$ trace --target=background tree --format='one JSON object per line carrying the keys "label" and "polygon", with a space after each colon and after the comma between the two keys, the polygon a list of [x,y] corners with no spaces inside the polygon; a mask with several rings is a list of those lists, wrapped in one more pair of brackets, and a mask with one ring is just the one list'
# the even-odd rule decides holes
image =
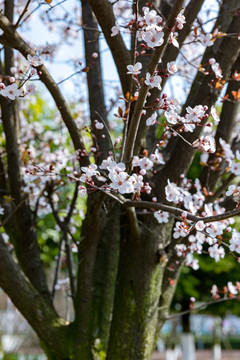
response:
{"label": "background tree", "polygon": [[[2,122],[1,201],[4,211],[2,218],[2,231],[10,237],[6,245],[6,235],[0,236],[0,285],[36,332],[47,355],[52,359],[78,359],[91,360],[99,354],[106,359],[151,359],[159,329],[167,316],[179,274],[183,263],[196,268],[197,262],[193,255],[203,243],[210,255],[217,261],[224,255],[223,246],[239,254],[239,235],[235,230],[229,235],[230,218],[240,213],[236,203],[239,189],[232,187],[227,194],[236,200],[224,201],[226,187],[240,175],[237,148],[238,136],[234,138],[239,80],[238,65],[240,28],[238,0],[221,1],[211,34],[206,34],[203,23],[197,17],[204,1],[192,0],[187,4],[183,17],[184,1],[133,1],[130,6],[133,15],[124,19],[124,25],[120,28],[117,22],[117,14],[123,15],[125,10],[117,1],[99,0],[81,0],[82,20],[86,62],[77,72],[86,73],[89,103],[89,122],[83,125],[78,117],[76,104],[69,105],[43,63],[44,54],[51,55],[49,48],[39,49],[37,57],[32,38],[24,40],[20,30],[25,21],[41,7],[41,3],[31,10],[34,1],[26,1],[18,16],[14,16],[14,1],[5,0],[0,16],[1,42],[3,47],[1,95]],[[99,42],[100,33],[104,36],[115,62],[121,85],[125,108],[118,108],[117,118],[123,123],[122,140],[112,140],[102,81]],[[200,60],[191,61],[196,72],[186,102],[179,108],[175,100],[168,97],[162,90],[170,75],[176,72],[178,66],[174,62],[180,52],[188,65],[183,47],[191,41]],[[63,249],[69,278],[69,292],[74,309],[74,319],[65,319],[59,315],[53,305]],[[45,86],[55,103],[61,117],[52,113],[42,114],[31,112],[31,100],[24,101],[35,90],[29,83],[38,78]],[[51,290],[48,285],[42,261],[46,256],[46,246],[54,233],[58,249],[54,282]],[[191,182],[185,177],[195,156],[199,158],[196,148],[204,152],[199,176],[202,182]],[[58,4],[48,0],[48,9],[42,18],[48,23],[68,21],[68,30],[80,24],[64,18],[51,18],[51,12]],[[79,199],[87,194],[85,220],[81,221],[75,210],[85,203]],[[131,34],[131,48],[129,51],[119,29]],[[214,105],[220,96],[223,102],[220,120],[216,114]],[[237,296],[239,287],[232,285],[227,289],[231,296]],[[203,54],[197,50],[200,42],[208,46]],[[208,119],[211,113],[216,125],[210,126]],[[225,98],[220,92],[228,81]],[[211,129],[211,133],[206,133],[201,137],[202,129]],[[18,57],[17,70],[14,61],[15,53]],[[44,107],[38,99],[36,106]],[[232,151],[227,143],[235,145]],[[123,162],[118,166],[114,160]]]}

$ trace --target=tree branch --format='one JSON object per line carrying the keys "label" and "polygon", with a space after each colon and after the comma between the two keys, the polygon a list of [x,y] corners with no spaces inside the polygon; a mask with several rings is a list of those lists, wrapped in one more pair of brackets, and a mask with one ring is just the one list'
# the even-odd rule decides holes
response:
{"label": "tree branch", "polygon": [[[105,127],[101,130],[96,129],[93,121],[99,117],[95,115],[100,113],[100,123],[102,118],[107,122],[107,113],[105,104],[103,84],[102,78],[101,57],[99,45],[99,37],[98,24],[90,6],[87,0],[81,0],[82,4],[82,12],[83,24],[84,38],[85,52],[86,66],[90,69],[87,73],[88,91],[88,96],[90,111],[91,123],[93,127],[92,134],[93,140],[97,149],[95,160],[97,164],[99,164],[108,157],[111,146],[108,135],[107,128]],[[92,57],[94,53],[98,55],[97,59]]]}
{"label": "tree branch", "polygon": [[64,345],[68,336],[68,330],[65,321],[59,317],[53,308],[45,302],[41,295],[35,289],[26,279],[21,272],[19,267],[13,260],[6,245],[3,240],[0,234],[0,286],[7,293],[14,304],[31,325],[38,335],[57,357],[59,353],[59,349],[61,348],[63,358],[69,358],[69,354],[66,353],[67,349]]}
{"label": "tree branch", "polygon": [[[44,83],[47,88],[52,96],[61,114],[63,120],[68,130],[76,150],[80,149],[84,149],[84,145],[80,136],[79,131],[72,116],[67,104],[55,81],[53,79],[44,65],[41,65],[36,68],[38,69],[40,80]],[[21,37],[14,29],[13,25],[9,21],[3,14],[0,14],[0,28],[4,31],[4,35],[0,36],[0,41],[4,46],[8,46],[12,48],[17,49],[26,59],[28,54],[34,57],[35,52]],[[81,159],[82,165],[88,165],[89,161],[87,157]]]}
{"label": "tree branch", "polygon": [[[31,215],[31,211],[25,195],[23,192],[19,149],[20,141],[19,118],[18,101],[11,101],[7,99],[1,99],[2,118],[4,130],[6,138],[6,147],[8,166],[8,173],[11,195],[16,207],[14,211],[15,230],[13,241],[19,263],[25,274],[31,282],[34,287],[42,294],[49,303],[51,303],[50,295],[47,286],[45,275],[40,257],[40,252],[37,240],[36,232],[33,226]],[[14,64],[13,51],[10,47],[5,47],[4,51],[5,59],[5,72],[7,75],[11,75],[11,68]],[[12,20],[14,7],[13,1],[5,1],[5,11],[8,17]],[[9,215],[5,220],[9,220],[10,219]],[[6,21],[9,20],[5,17]]]}
{"label": "tree branch", "polygon": [[124,204],[124,206],[128,207],[132,207],[145,209],[149,208],[152,209],[165,211],[177,216],[181,217],[184,211],[185,214],[186,212],[186,217],[187,219],[195,222],[202,221],[205,223],[216,222],[214,221],[219,221],[230,218],[236,216],[240,214],[240,208],[236,209],[226,212],[222,214],[212,216],[204,217],[197,216],[190,213],[183,209],[178,208],[160,203],[156,203],[145,201],[136,201],[126,200]]}
{"label": "tree branch", "polygon": [[129,52],[126,47],[122,38],[121,33],[113,37],[111,35],[111,29],[115,24],[116,19],[114,15],[112,6],[108,0],[88,0],[94,12],[100,26],[103,32],[107,43],[110,49],[114,59],[118,72],[122,88],[123,94],[126,94],[130,87],[130,81],[131,77],[127,73],[127,67],[130,63],[130,56]]}
{"label": "tree branch", "polygon": [[[194,21],[202,5],[204,0],[191,0],[184,11],[184,15],[186,19],[183,29],[179,31],[178,41],[179,45],[179,48],[181,48],[186,38],[189,34],[191,30]],[[141,146],[146,146],[144,142],[147,133],[152,132],[151,135],[153,134],[154,138],[151,144],[155,141],[155,132],[153,127],[146,126],[146,120],[153,114],[154,110],[148,109],[145,115],[141,117],[138,134],[136,141],[134,150],[134,154],[138,154]],[[167,67],[167,63],[171,61],[175,61],[179,53],[179,49],[172,45],[173,44],[168,44],[165,50],[163,55],[162,60],[158,67],[159,70],[165,70]],[[156,98],[159,98],[162,91],[156,88],[150,89],[151,96],[147,100],[146,107],[154,102]],[[162,78],[162,82],[161,85],[163,90],[166,83],[169,78]],[[147,149],[152,146],[147,145]]]}
{"label": "tree branch", "polygon": [[[144,82],[139,93],[138,99],[135,105],[135,107],[130,124],[127,139],[125,150],[123,157],[125,163],[129,167],[133,155],[134,145],[136,140],[143,107],[145,103],[149,89],[149,85],[148,87]],[[176,22],[176,18],[179,13],[182,9],[184,5],[185,0],[178,0],[175,4],[171,12],[168,20],[166,24],[164,35],[164,41],[162,45],[156,48],[153,54],[150,62],[147,69],[151,76],[153,76],[163,53],[168,43],[169,38],[171,30]]]}

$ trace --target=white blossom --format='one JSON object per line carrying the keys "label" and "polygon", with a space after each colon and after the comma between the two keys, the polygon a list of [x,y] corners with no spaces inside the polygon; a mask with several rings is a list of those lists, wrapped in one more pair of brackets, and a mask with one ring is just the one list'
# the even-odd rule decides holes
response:
{"label": "white blossom", "polygon": [[178,203],[179,199],[181,194],[176,184],[174,183],[170,183],[169,179],[168,181],[168,185],[165,188],[165,192],[167,201],[171,202]]}
{"label": "white blossom", "polygon": [[232,295],[236,295],[238,292],[237,287],[233,285],[233,283],[232,282],[228,282],[227,285],[229,291]]}
{"label": "white blossom", "polygon": [[119,34],[120,32],[120,28],[118,23],[116,20],[115,24],[111,29],[111,37],[113,37]]}
{"label": "white blossom", "polygon": [[137,75],[138,74],[142,71],[140,71],[142,68],[142,64],[139,62],[138,62],[134,65],[128,65],[127,67],[128,71],[127,74]]}
{"label": "white blossom", "polygon": [[158,223],[168,223],[169,215],[167,212],[164,212],[160,210],[159,211],[155,211],[154,213],[154,217],[157,219]]}
{"label": "white blossom", "polygon": [[236,229],[233,229],[232,233],[232,237],[229,242],[230,243],[229,250],[233,252],[236,252],[240,254],[240,233],[237,232]]}
{"label": "white blossom", "polygon": [[27,56],[27,59],[30,65],[36,67],[37,67],[43,64],[42,60],[37,56],[36,55],[32,56],[29,53]]}
{"label": "white blossom", "polygon": [[85,186],[81,185],[78,187],[80,197],[84,197],[87,193],[87,190]]}
{"label": "white blossom", "polygon": [[212,36],[211,34],[201,34],[199,38],[200,41],[203,46],[211,46],[213,45]]}
{"label": "white blossom", "polygon": [[157,114],[155,111],[146,121],[146,125],[149,126],[155,125],[155,124],[157,120]]}
{"label": "white blossom", "polygon": [[182,10],[178,15],[176,19],[177,25],[176,25],[179,30],[181,30],[183,28],[183,24],[186,23],[185,19],[185,15],[184,17],[183,12],[185,10]]}
{"label": "white blossom", "polygon": [[215,125],[219,125],[218,124],[220,120],[219,116],[218,115],[215,107],[213,106],[212,105],[211,110],[210,112],[212,117],[213,117]]}
{"label": "white blossom", "polygon": [[151,74],[147,72],[146,75],[146,77],[145,84],[151,88],[151,89],[155,87],[157,87],[160,91],[161,89],[161,85],[162,79],[161,77],[157,75],[153,76],[149,75]]}
{"label": "white blossom", "polygon": [[162,22],[162,18],[159,16],[155,10],[150,10],[149,7],[145,7],[144,10],[144,16],[146,23],[149,27],[155,27],[157,24]]}
{"label": "white blossom", "polygon": [[216,146],[214,138],[210,136],[206,136],[206,137],[201,136],[200,138],[194,141],[192,145],[193,147],[202,151],[208,152],[210,153],[214,153],[216,150]]}
{"label": "white blossom", "polygon": [[183,222],[176,222],[174,229],[173,234],[174,239],[178,239],[180,237],[185,237],[187,236],[189,232],[188,230],[188,226]]}
{"label": "white blossom", "polygon": [[210,256],[210,257],[214,258],[216,262],[220,261],[221,258],[224,258],[225,254],[224,248],[222,246],[218,246],[218,244],[214,244],[213,246],[209,247],[208,251]]}
{"label": "white blossom", "polygon": [[168,62],[167,65],[167,69],[170,74],[173,74],[177,72],[178,70],[178,69],[177,65],[175,61],[170,61],[172,62]]}
{"label": "white blossom", "polygon": [[5,97],[9,98],[10,100],[14,100],[21,95],[21,91],[18,87],[16,83],[14,83],[14,84],[6,86],[3,90],[0,91],[0,94]]}
{"label": "white blossom", "polygon": [[145,41],[150,48],[152,48],[157,47],[162,45],[164,40],[163,41],[164,33],[161,31],[157,31],[153,29],[150,30],[145,32],[144,32],[142,36],[144,41]]}

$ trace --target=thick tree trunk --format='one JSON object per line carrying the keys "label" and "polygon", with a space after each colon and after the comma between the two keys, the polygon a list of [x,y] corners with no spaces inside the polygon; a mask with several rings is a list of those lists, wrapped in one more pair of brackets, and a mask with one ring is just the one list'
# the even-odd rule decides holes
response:
{"label": "thick tree trunk", "polygon": [[110,212],[102,235],[99,241],[94,272],[94,281],[93,312],[93,318],[92,333],[94,340],[98,339],[99,344],[97,348],[101,350],[106,351],[108,343],[113,305],[116,279],[119,255],[120,231],[120,221],[119,214],[121,210],[119,204],[115,204]]}
{"label": "thick tree trunk", "polygon": [[143,226],[142,224],[138,235],[133,233],[130,228],[127,219],[123,217],[120,251],[119,269],[118,273],[113,316],[107,358],[109,360],[143,360],[151,359],[154,343],[155,345],[155,335],[158,319],[159,298],[161,293],[161,284],[166,264],[164,253],[161,252],[171,235],[171,223],[163,226],[156,226],[156,220],[153,225],[154,218],[146,218]]}

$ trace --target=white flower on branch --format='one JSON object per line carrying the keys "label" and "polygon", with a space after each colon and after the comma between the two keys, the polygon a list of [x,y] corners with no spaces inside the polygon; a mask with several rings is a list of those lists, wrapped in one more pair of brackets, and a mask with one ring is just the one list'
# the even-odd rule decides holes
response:
{"label": "white flower on branch", "polygon": [[138,62],[134,65],[128,65],[127,67],[128,71],[127,74],[130,74],[135,75],[140,74],[141,71],[140,71],[142,68],[142,64],[139,62]]}
{"label": "white flower on branch", "polygon": [[164,40],[163,41],[164,33],[161,31],[157,31],[153,29],[150,30],[145,32],[144,32],[142,36],[144,41],[147,43],[148,47],[152,48],[157,47],[162,45]]}
{"label": "white flower on branch", "polygon": [[218,246],[218,244],[214,244],[213,246],[209,247],[208,251],[210,256],[210,257],[214,258],[216,262],[220,261],[221,258],[224,258],[225,254],[225,251],[223,247],[222,246]]}
{"label": "white flower on branch", "polygon": [[219,125],[218,124],[220,120],[219,116],[218,116],[216,108],[213,106],[212,105],[211,110],[210,112],[212,117],[213,117],[215,125]]}
{"label": "white flower on branch", "polygon": [[234,286],[232,282],[228,282],[227,284],[228,290],[232,295],[234,295],[238,294],[238,291],[236,286],[235,285]]}
{"label": "white flower on branch", "polygon": [[80,197],[84,197],[87,193],[87,190],[85,186],[81,185],[78,187]]}
{"label": "white flower on branch", "polygon": [[201,136],[200,138],[194,141],[192,145],[193,147],[202,151],[208,152],[210,153],[214,153],[216,150],[216,146],[215,141],[213,137],[207,136],[205,137]]}
{"label": "white flower on branch", "polygon": [[170,61],[172,62],[168,62],[167,65],[167,69],[169,73],[169,74],[173,74],[177,72],[178,70],[178,69],[177,65],[175,61]]}
{"label": "white flower on branch", "polygon": [[187,223],[181,222],[176,222],[174,229],[173,236],[174,239],[178,239],[180,237],[186,237],[189,233],[189,229],[188,225],[185,224]]}
{"label": "white flower on branch", "polygon": [[37,67],[43,64],[42,60],[37,56],[35,55],[36,56],[31,56],[29,53],[27,56],[27,59],[30,65],[36,67]]}
{"label": "white flower on branch", "polygon": [[233,252],[236,251],[238,253],[240,253],[240,233],[237,232],[236,229],[233,229],[232,234],[232,238],[230,239],[230,243],[229,250]]}
{"label": "white flower on branch", "polygon": [[0,91],[0,94],[5,97],[9,98],[10,100],[14,100],[21,95],[21,91],[18,87],[16,83],[14,83],[14,84],[6,86],[5,88]]}
{"label": "white flower on branch", "polygon": [[161,85],[162,79],[161,77],[157,75],[153,76],[149,75],[151,74],[147,72],[146,75],[146,77],[145,84],[151,88],[151,89],[155,87],[157,87],[160,91],[161,89]]}
{"label": "white flower on branch", "polygon": [[212,65],[211,63],[211,67],[216,76],[217,77],[221,78],[223,77],[221,67],[220,69],[219,63],[215,61]]}
{"label": "white flower on branch", "polygon": [[185,16],[183,14],[184,10],[182,10],[178,15],[176,19],[176,23],[177,23],[176,25],[177,29],[181,30],[182,29],[184,24],[186,23],[185,18]]}
{"label": "white flower on branch", "polygon": [[158,16],[156,11],[154,10],[150,10],[149,7],[145,7],[144,10],[144,16],[146,23],[149,27],[152,27],[157,25],[162,22],[162,18],[159,16]]}
{"label": "white flower on branch", "polygon": [[212,36],[211,34],[201,34],[199,38],[200,41],[203,46],[207,46],[208,47],[213,45]]}
{"label": "white flower on branch", "polygon": [[146,121],[146,125],[149,126],[151,126],[155,124],[157,120],[157,114],[155,111]]}
{"label": "white flower on branch", "polygon": [[115,24],[111,29],[112,33],[111,31],[111,37],[113,37],[119,34],[120,32],[120,28],[118,23],[117,22],[116,20]]}
{"label": "white flower on branch", "polygon": [[157,219],[158,223],[167,223],[169,220],[169,214],[166,212],[164,212],[160,210],[159,211],[155,211],[154,213],[154,217]]}
{"label": "white flower on branch", "polygon": [[92,181],[92,177],[96,175],[100,175],[98,171],[96,171],[97,167],[97,165],[93,164],[91,164],[87,167],[83,167],[80,169],[84,172],[81,176],[79,180],[82,182],[87,183],[85,182],[90,182]]}

